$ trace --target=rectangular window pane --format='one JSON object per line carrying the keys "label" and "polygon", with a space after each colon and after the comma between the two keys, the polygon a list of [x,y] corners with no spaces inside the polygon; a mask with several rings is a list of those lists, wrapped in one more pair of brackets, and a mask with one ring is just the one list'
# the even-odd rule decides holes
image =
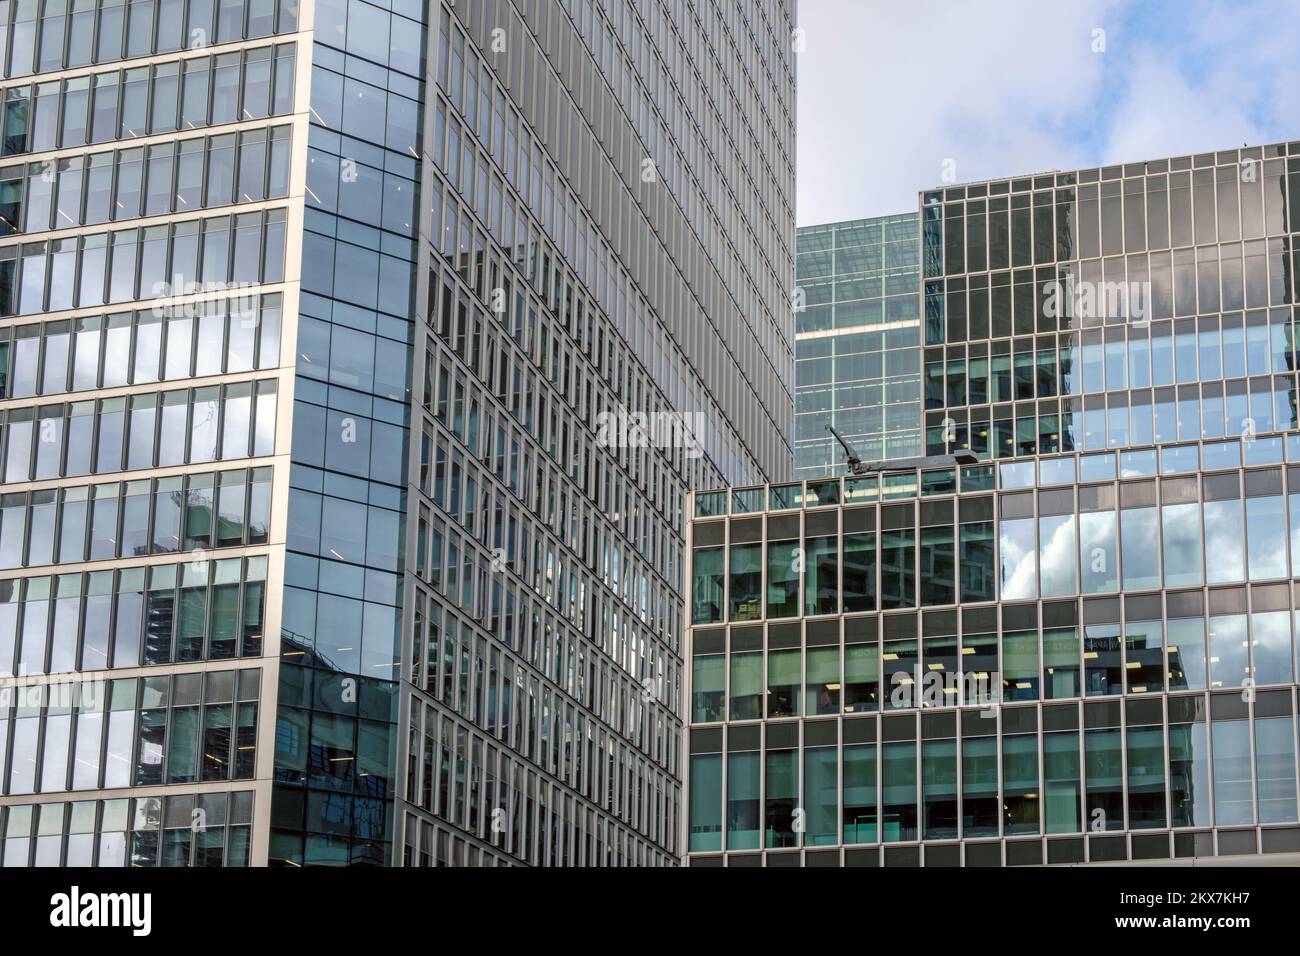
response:
{"label": "rectangular window pane", "polygon": [[884,842],[915,841],[918,837],[917,790],[917,757],[915,741],[885,743],[883,747],[883,802],[882,817]]}
{"label": "rectangular window pane", "polygon": [[1247,825],[1254,822],[1251,770],[1251,748],[1249,738],[1249,722],[1245,720],[1227,720],[1212,722],[1212,732],[1215,822],[1218,826]]}
{"label": "rectangular window pane", "polygon": [[759,751],[731,753],[728,758],[727,813],[727,849],[732,850],[758,849],[760,844],[760,779],[761,755]]}
{"label": "rectangular window pane", "polygon": [[767,554],[767,613],[769,618],[793,617],[799,614],[799,546],[797,541],[769,542]]}
{"label": "rectangular window pane", "polygon": [[1128,801],[1129,825],[1131,829],[1160,828],[1166,826],[1163,728],[1159,726],[1149,727],[1129,727],[1127,736],[1128,754]]}
{"label": "rectangular window pane", "polygon": [[956,740],[928,740],[923,743],[922,762],[922,799],[924,808],[923,839],[949,839],[957,837],[957,785]]}
{"label": "rectangular window pane", "polygon": [[877,791],[876,780],[877,772],[876,749],[874,744],[848,746],[844,747],[843,792],[843,842],[849,844],[876,842],[878,838],[876,822],[877,814]]}
{"label": "rectangular window pane", "polygon": [[806,815],[805,845],[835,845],[838,841],[838,750],[834,747],[815,747],[805,749],[804,799]]}
{"label": "rectangular window pane", "polygon": [[1044,813],[1047,834],[1079,832],[1081,816],[1081,796],[1079,739],[1077,731],[1044,733],[1044,754],[1043,759],[1045,792]]}
{"label": "rectangular window pane", "polygon": [[1295,822],[1297,818],[1296,771],[1293,732],[1293,721],[1291,717],[1257,718],[1255,725],[1255,754],[1258,782],[1259,823],[1272,823]]}

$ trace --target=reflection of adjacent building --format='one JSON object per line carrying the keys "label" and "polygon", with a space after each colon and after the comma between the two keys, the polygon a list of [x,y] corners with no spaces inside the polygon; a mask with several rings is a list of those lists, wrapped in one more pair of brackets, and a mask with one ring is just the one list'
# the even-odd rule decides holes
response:
{"label": "reflection of adjacent building", "polygon": [[926,447],[932,454],[965,447],[990,458],[1168,443],[1296,428],[1294,248],[1291,224],[1300,220],[1300,192],[1295,188],[1298,159],[1280,144],[1112,167],[948,187],[923,194],[924,387]]}
{"label": "reflection of adjacent building", "polygon": [[[291,717],[277,723],[276,745],[283,758],[278,779],[291,784],[310,787],[308,799],[313,817],[321,821],[322,831],[340,834],[355,833],[359,842],[341,862],[366,865],[384,865],[382,841],[386,816],[390,815],[392,745],[375,721],[395,720],[396,696],[389,682],[362,678],[339,666],[308,637],[282,629],[281,638],[282,656],[315,675],[313,694],[324,700],[353,701],[353,706],[342,708],[330,725],[309,736],[303,732],[305,721]],[[298,706],[302,698],[291,694],[287,704]]]}
{"label": "reflection of adjacent building", "polygon": [[1104,451],[959,466],[936,461],[923,469],[695,495],[692,531],[688,857],[691,865],[902,865],[1063,863],[1215,856],[1292,857],[1297,823],[1295,602],[1290,581],[1300,562],[1300,477],[1300,436],[1290,433],[1141,450]]}

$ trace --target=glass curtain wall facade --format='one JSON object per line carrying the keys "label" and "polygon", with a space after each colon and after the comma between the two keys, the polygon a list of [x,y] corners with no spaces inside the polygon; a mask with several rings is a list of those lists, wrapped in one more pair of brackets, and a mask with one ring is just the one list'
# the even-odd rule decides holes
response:
{"label": "glass curtain wall facade", "polygon": [[[687,489],[781,478],[791,465],[793,226],[791,8],[773,0],[735,6],[566,3],[165,0],[14,0],[0,3],[5,82],[0,143],[0,817],[2,865],[672,864],[679,858],[683,543]],[[692,434],[604,428],[611,412],[684,421]]]}
{"label": "glass curtain wall facade", "polygon": [[1300,591],[1300,436],[1235,439],[1132,453],[1108,451],[695,494],[692,548],[686,853],[689,865],[1025,865],[1300,853],[1297,807],[1296,630]]}
{"label": "glass curtain wall facade", "polygon": [[267,861],[275,739],[280,610],[294,379],[302,168],[307,148],[308,36],[297,4],[264,0],[100,0],[0,2],[0,69],[4,77],[0,145],[0,436],[5,464],[0,499],[0,853],[2,866],[249,866]]}
{"label": "glass curtain wall facade", "polygon": [[967,448],[984,461],[695,494],[690,541],[688,815],[683,831],[689,865],[1024,865],[1213,857],[1298,858],[1296,613],[1300,572],[1300,442],[1296,419],[1296,218],[1300,213],[1300,144],[1292,143],[947,188],[921,194],[924,450],[935,457]]}
{"label": "glass curtain wall facade", "polygon": [[409,488],[412,359],[417,333],[425,105],[429,7],[414,0],[373,5],[355,0],[317,0],[308,45],[311,63],[296,357],[282,611],[274,779],[269,865],[383,865],[394,858],[402,657]]}
{"label": "glass curtain wall facade", "polygon": [[[773,0],[734,4],[502,3],[440,4],[429,22],[434,73],[427,94],[424,196],[429,218],[413,391],[407,555],[410,633],[401,661],[403,685],[395,855],[409,865],[670,865],[679,861],[684,508],[687,489],[735,483],[736,476],[789,473],[793,385],[793,119],[792,4]],[[692,441],[666,439],[658,423],[685,421]],[[650,436],[609,423],[626,415],[644,415]]]}
{"label": "glass curtain wall facade", "polygon": [[794,477],[809,478],[838,473],[844,469],[844,451],[825,428],[829,424],[837,429],[865,462],[920,454],[921,414],[919,380],[921,361],[918,214],[907,214],[801,228],[796,233],[796,428]]}
{"label": "glass curtain wall facade", "polygon": [[1300,223],[1300,145],[1294,142],[947,188],[922,194],[925,430],[928,453],[968,448],[984,459],[1258,434],[1295,427],[1292,347]]}

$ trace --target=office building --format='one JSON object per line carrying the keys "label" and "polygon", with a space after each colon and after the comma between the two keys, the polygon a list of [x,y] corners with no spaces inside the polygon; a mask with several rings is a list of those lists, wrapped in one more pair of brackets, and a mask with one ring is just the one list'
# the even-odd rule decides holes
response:
{"label": "office building", "polygon": [[1171,443],[1294,428],[1291,329],[1297,263],[1294,233],[1300,220],[1300,168],[1295,145],[1279,144],[939,189],[922,195],[925,318],[924,391],[927,452],[971,448],[981,459]]}
{"label": "office building", "polygon": [[320,0],[0,0],[4,87],[0,173],[0,817],[2,865],[670,865],[679,861],[683,506],[686,490],[784,478],[792,459],[793,107],[792,2],[753,0],[728,5],[534,0]]}
{"label": "office building", "polygon": [[947,188],[921,195],[927,455],[863,474],[695,494],[691,529],[689,807],[684,831],[689,865],[1039,865],[1233,858],[1258,864],[1300,861],[1297,807],[1297,631],[1300,596],[1300,437],[1295,416],[1296,223],[1300,221],[1300,142]]}
{"label": "office building", "polygon": [[865,462],[920,454],[920,376],[919,215],[907,214],[800,228],[796,235],[796,403],[795,476],[799,478],[822,477],[843,471],[845,452],[826,427],[833,426]]}

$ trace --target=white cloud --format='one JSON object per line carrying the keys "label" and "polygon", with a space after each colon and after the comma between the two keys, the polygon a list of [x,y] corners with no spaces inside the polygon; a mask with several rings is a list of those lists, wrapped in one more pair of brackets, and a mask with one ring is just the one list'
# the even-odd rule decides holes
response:
{"label": "white cloud", "polygon": [[[1034,0],[921,0],[903,5],[892,0],[803,0],[798,9],[808,48],[798,56],[798,222],[802,225],[913,210],[917,191],[943,184],[944,160],[953,160],[957,182],[1203,151],[1300,135],[1300,61],[1295,56],[1300,25],[1284,0],[1264,0],[1228,7],[1203,0],[1162,4],[1109,0],[1051,3]],[[1104,38],[1104,53],[1092,48]]]}

